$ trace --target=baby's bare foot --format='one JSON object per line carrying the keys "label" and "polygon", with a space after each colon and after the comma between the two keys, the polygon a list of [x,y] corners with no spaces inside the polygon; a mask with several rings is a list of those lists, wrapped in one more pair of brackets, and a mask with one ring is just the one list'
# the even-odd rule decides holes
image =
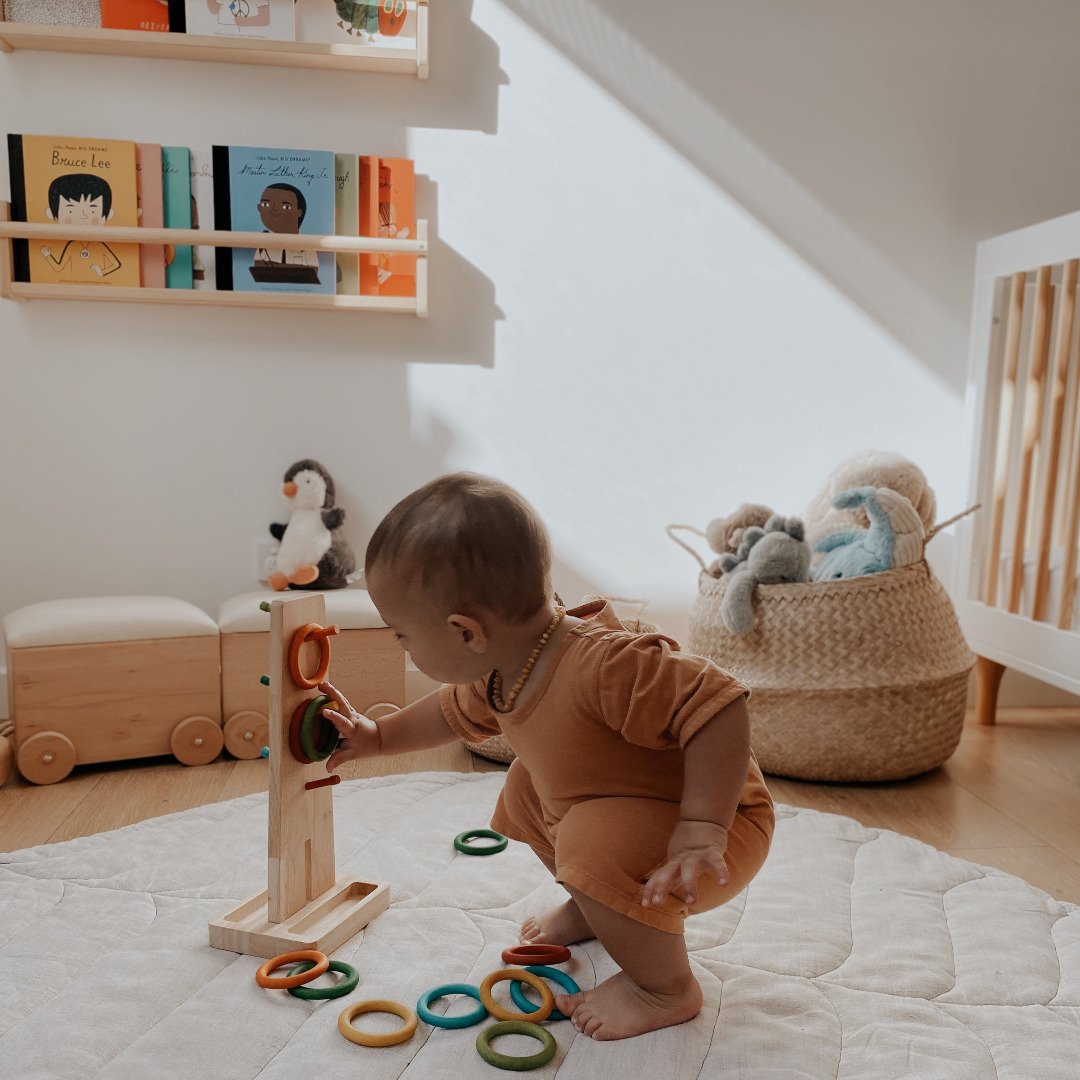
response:
{"label": "baby's bare foot", "polygon": [[567,946],[583,941],[592,939],[595,935],[574,900],[568,900],[564,904],[528,919],[521,926],[520,941],[525,944],[555,944]]}
{"label": "baby's bare foot", "polygon": [[556,994],[556,1004],[579,1031],[596,1040],[612,1040],[628,1038],[668,1026],[682,1024],[692,1019],[700,1012],[703,998],[700,986],[692,975],[682,990],[672,994],[659,994],[640,987],[624,972],[620,971],[594,989],[572,995]]}

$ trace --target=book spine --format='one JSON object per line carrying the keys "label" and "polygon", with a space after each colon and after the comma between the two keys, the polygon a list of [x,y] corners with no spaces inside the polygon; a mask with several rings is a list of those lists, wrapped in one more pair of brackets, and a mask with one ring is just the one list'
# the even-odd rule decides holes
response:
{"label": "book spine", "polygon": [[[27,216],[22,136],[18,134],[8,134],[8,146],[12,220],[27,222]],[[29,253],[28,240],[14,239],[12,243],[12,258],[14,279],[21,282],[30,282]]]}
{"label": "book spine", "polygon": [[[229,150],[228,146],[214,145],[212,149],[214,196],[214,230],[231,230],[231,204]],[[217,289],[223,291],[233,291],[233,248],[217,247],[214,250],[215,258]]]}

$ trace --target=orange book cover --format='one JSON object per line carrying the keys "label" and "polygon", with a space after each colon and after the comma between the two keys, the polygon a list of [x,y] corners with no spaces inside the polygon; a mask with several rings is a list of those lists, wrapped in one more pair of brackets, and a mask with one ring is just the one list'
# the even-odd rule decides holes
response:
{"label": "orange book cover", "polygon": [[8,135],[14,220],[42,223],[49,222],[94,230],[101,238],[78,240],[23,241],[16,246],[16,271],[18,279],[39,283],[69,283],[140,287],[139,245],[112,243],[108,237],[113,226],[139,226],[135,142],[26,135]]}
{"label": "orange book cover", "polygon": [[[416,222],[414,202],[414,162],[409,159],[379,158],[378,170],[379,236],[400,239],[416,239]],[[416,295],[416,257],[412,255],[380,255],[379,259],[378,280],[378,295],[411,297]]]}
{"label": "orange book cover", "polygon": [[100,0],[101,24],[103,28],[164,32],[169,30],[169,14],[167,0]]}
{"label": "orange book cover", "polygon": [[[138,143],[136,147],[137,189],[139,225],[148,228],[164,228],[164,213],[162,155],[160,144],[148,144]],[[143,287],[166,288],[166,256],[164,246],[141,245],[141,283]]]}
{"label": "orange book cover", "polygon": [[[358,187],[359,209],[359,235],[364,236],[375,237],[379,235],[378,179],[379,159],[373,156],[360,156],[359,161],[359,180]],[[378,279],[379,263],[379,255],[361,254],[359,259],[360,287],[360,295],[379,295]]]}

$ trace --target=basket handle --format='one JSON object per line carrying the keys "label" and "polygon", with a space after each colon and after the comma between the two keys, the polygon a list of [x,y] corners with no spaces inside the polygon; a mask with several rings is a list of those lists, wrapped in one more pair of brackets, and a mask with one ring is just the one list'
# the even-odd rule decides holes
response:
{"label": "basket handle", "polygon": [[689,553],[699,564],[703,572],[707,572],[707,565],[698,552],[689,544],[675,534],[675,530],[683,530],[691,532],[703,539],[706,535],[704,531],[692,525],[670,524],[665,527],[666,532],[673,541]]}
{"label": "basket handle", "polygon": [[924,538],[924,543],[928,543],[931,540],[940,532],[951,525],[970,514],[982,508],[982,503],[977,503],[939,524],[937,524],[927,532]]}

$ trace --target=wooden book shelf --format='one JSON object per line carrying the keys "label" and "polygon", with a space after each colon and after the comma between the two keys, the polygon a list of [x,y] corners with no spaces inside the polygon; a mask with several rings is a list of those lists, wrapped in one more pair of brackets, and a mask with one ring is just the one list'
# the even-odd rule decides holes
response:
{"label": "wooden book shelf", "polygon": [[0,7],[0,53],[24,50],[119,55],[148,58],[194,60],[229,63],[406,74],[425,80],[428,75],[428,0],[416,0],[416,28],[415,47],[410,49],[371,45],[236,39],[175,33],[27,24],[5,21]]}
{"label": "wooden book shelf", "polygon": [[283,292],[248,292],[189,289],[135,288],[101,285],[28,283],[13,280],[13,240],[58,242],[108,239],[110,243],[255,248],[265,246],[268,234],[230,231],[128,227],[76,227],[11,221],[9,202],[0,202],[0,297],[16,300],[78,300],[218,306],[353,311],[361,310],[407,313],[426,318],[428,311],[428,221],[417,220],[417,238],[412,240],[360,237],[273,234],[273,247],[289,250],[311,250],[336,253],[416,254],[416,293],[415,297],[338,295]]}

